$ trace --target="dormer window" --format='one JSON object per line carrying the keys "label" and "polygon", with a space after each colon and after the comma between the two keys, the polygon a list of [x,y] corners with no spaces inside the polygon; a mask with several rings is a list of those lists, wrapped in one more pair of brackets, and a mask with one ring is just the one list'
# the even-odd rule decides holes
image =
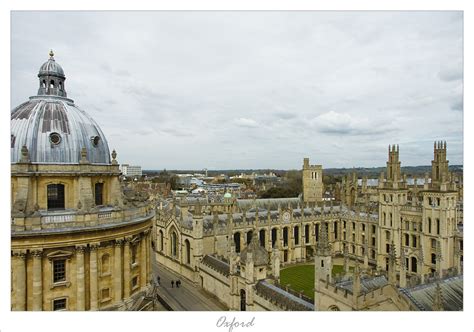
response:
{"label": "dormer window", "polygon": [[56,134],[55,132],[50,134],[50,142],[55,145],[58,145],[61,141],[61,137],[57,132]]}

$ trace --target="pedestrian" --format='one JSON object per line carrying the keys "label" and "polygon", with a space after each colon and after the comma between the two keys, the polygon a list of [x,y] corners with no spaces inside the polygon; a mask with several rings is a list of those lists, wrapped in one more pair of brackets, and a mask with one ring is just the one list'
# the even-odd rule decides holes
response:
{"label": "pedestrian", "polygon": [[161,277],[157,276],[157,284],[160,285],[160,278]]}
{"label": "pedestrian", "polygon": [[174,281],[172,279],[171,284],[172,288],[174,288]]}
{"label": "pedestrian", "polygon": [[181,281],[177,280],[176,283],[177,288],[179,288],[180,282]]}
{"label": "pedestrian", "polygon": [[180,280],[176,281],[178,282],[179,286],[181,286],[181,281]]}

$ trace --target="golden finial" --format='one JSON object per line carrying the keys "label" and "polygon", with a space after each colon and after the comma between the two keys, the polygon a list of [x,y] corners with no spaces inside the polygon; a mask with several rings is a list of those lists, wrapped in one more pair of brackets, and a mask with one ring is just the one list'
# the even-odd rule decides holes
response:
{"label": "golden finial", "polygon": [[51,58],[54,57],[54,53],[52,49],[51,49],[49,53],[49,55]]}

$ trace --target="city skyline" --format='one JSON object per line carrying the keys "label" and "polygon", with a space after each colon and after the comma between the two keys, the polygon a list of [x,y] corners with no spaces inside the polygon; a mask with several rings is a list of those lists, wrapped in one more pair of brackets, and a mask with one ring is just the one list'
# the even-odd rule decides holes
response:
{"label": "city skyline", "polygon": [[[432,147],[435,140],[447,140],[450,165],[463,164],[463,105],[462,12],[122,12],[12,12],[12,105],[18,105],[37,92],[37,80],[34,75],[52,47],[57,62],[65,69],[68,97],[79,101],[78,106],[94,117],[103,129],[111,147],[117,150],[119,163],[139,164],[145,169],[300,169],[304,156],[326,168],[385,166],[388,144],[399,144],[402,166],[430,165],[432,158]],[[44,39],[35,38],[34,29],[52,20],[64,27],[61,31],[45,31]],[[121,25],[125,17],[129,23],[126,28]]]}

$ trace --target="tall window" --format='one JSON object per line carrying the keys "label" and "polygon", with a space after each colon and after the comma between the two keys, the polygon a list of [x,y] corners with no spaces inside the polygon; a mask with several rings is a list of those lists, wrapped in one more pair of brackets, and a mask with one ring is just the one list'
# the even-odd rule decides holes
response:
{"label": "tall window", "polygon": [[260,245],[264,247],[265,247],[265,230],[263,229],[262,228],[259,232],[259,237]]}
{"label": "tall window", "polygon": [[[137,244],[132,244],[131,247],[131,264],[135,264],[137,263],[136,259],[137,253]],[[175,234],[174,232],[173,234]]]}
{"label": "tall window", "polygon": [[171,237],[171,255],[174,257],[178,256],[177,255],[177,236],[175,232],[172,232]]}
{"label": "tall window", "polygon": [[315,227],[315,238],[318,243],[319,240],[319,224],[316,224]]}
{"label": "tall window", "polygon": [[48,210],[60,209],[64,209],[65,207],[64,185],[60,184],[49,184],[47,187],[47,204]]}
{"label": "tall window", "polygon": [[405,234],[404,237],[405,235],[405,246],[409,246],[409,234]]}
{"label": "tall window", "polygon": [[61,282],[66,281],[66,260],[64,259],[55,259],[57,260],[53,260],[53,283]]}
{"label": "tall window", "polygon": [[288,245],[288,229],[289,228],[285,227],[283,229],[283,245],[286,246]]}
{"label": "tall window", "polygon": [[411,260],[411,271],[416,273],[417,271],[417,259],[416,257],[412,257]]}
{"label": "tall window", "polygon": [[96,183],[95,186],[95,205],[103,205],[103,183]]}
{"label": "tall window", "polygon": [[437,235],[441,234],[440,233],[440,221],[437,217],[436,221],[436,225]]}
{"label": "tall window", "polygon": [[333,226],[334,228],[334,237],[337,241],[338,237],[338,226],[337,222],[334,222]]}
{"label": "tall window", "polygon": [[235,249],[236,253],[240,253],[240,233],[238,232],[234,234],[234,239]]}
{"label": "tall window", "polygon": [[430,235],[432,231],[431,218],[428,218],[428,233],[430,233]]}
{"label": "tall window", "polygon": [[275,228],[274,227],[271,231],[271,238],[272,244],[272,248],[275,248],[276,241],[277,239],[277,229]]}
{"label": "tall window", "polygon": [[294,228],[294,233],[295,245],[299,245],[299,228],[300,227],[296,226]]}
{"label": "tall window", "polygon": [[433,253],[431,255],[431,262],[432,264],[436,264],[436,255],[437,254]]}
{"label": "tall window", "polygon": [[101,263],[101,268],[102,274],[105,274],[110,272],[110,256],[109,254],[105,254],[102,256]]}
{"label": "tall window", "polygon": [[186,239],[185,242],[186,259],[186,264],[190,264],[191,262],[191,256],[190,247],[190,243],[188,239]]}
{"label": "tall window", "polygon": [[308,224],[306,225],[305,226],[305,243],[309,243],[310,232],[310,228]]}
{"label": "tall window", "polygon": [[246,235],[246,243],[247,245],[251,243],[252,236],[252,234],[253,236],[252,231],[248,231]]}

